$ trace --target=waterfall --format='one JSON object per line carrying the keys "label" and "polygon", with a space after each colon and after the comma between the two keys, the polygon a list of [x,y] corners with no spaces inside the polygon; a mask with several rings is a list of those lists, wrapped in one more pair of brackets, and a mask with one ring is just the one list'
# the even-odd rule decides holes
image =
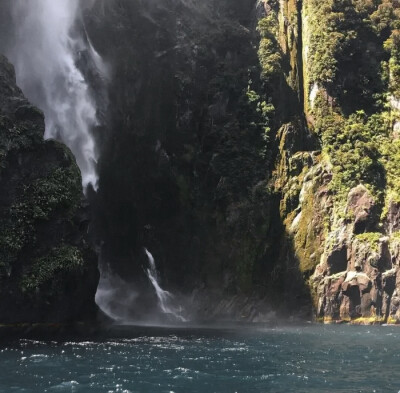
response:
{"label": "waterfall", "polygon": [[145,248],[145,251],[149,261],[149,267],[146,271],[148,277],[156,293],[158,300],[158,304],[162,312],[171,316],[177,321],[185,322],[186,320],[182,315],[182,307],[178,307],[174,305],[174,296],[168,291],[164,290],[160,287],[158,273],[156,268],[155,261],[151,253]]}
{"label": "waterfall", "polygon": [[[152,291],[145,289],[133,281],[126,281],[111,270],[109,265],[105,262],[100,254],[100,281],[97,290],[95,299],[96,303],[105,315],[120,324],[169,324],[179,322],[186,322],[187,320],[184,316],[184,310],[182,306],[178,305],[176,297],[171,293],[161,288],[160,284],[160,280],[155,261],[151,253],[145,248],[149,266],[144,271],[153,288],[157,298],[157,304],[154,304],[154,296]],[[183,301],[186,299],[179,299]]]}
{"label": "waterfall", "polygon": [[116,275],[104,269],[100,269],[101,272],[99,284],[96,292],[95,299],[96,303],[103,312],[110,318],[115,321],[125,323],[131,322],[134,312],[134,308],[139,294],[133,289],[131,284],[125,281]]}
{"label": "waterfall", "polygon": [[97,190],[98,177],[96,171],[96,164],[98,156],[94,139],[91,133],[93,129],[98,123],[95,103],[83,74],[77,66],[77,62],[84,52],[89,57],[90,61],[102,71],[102,61],[87,38],[77,34],[76,28],[81,8],[79,0],[13,0],[12,7],[15,30],[15,41],[8,55],[15,66],[18,83],[30,101],[44,111],[46,125],[45,138],[53,138],[62,141],[72,150],[82,174],[82,181],[84,189],[90,184]]}

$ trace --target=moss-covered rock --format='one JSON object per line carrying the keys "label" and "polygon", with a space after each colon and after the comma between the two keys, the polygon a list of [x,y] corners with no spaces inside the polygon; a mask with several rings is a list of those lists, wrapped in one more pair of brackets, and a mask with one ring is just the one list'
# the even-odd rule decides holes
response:
{"label": "moss-covered rock", "polygon": [[[395,321],[398,311],[396,286],[393,278],[396,274],[399,256],[394,233],[397,227],[398,215],[397,207],[399,187],[396,163],[397,151],[395,127],[397,116],[395,87],[397,54],[395,44],[400,15],[396,2],[384,0],[376,2],[344,1],[329,1],[322,4],[316,0],[303,1],[305,90],[307,99],[306,114],[310,126],[321,141],[322,159],[331,174],[331,182],[327,185],[332,196],[331,209],[311,209],[311,217],[319,212],[326,222],[321,259],[310,280],[317,317],[328,321],[344,320],[360,323]],[[304,241],[295,240],[297,247],[304,252]],[[310,203],[309,199],[302,208],[308,212]],[[315,202],[315,195],[308,198]]]}
{"label": "moss-covered rock", "polygon": [[0,322],[5,323],[28,322],[57,322],[83,320],[93,318],[96,311],[94,296],[98,280],[96,256],[85,240],[87,225],[87,214],[83,208],[83,198],[80,173],[74,158],[68,148],[57,141],[43,141],[44,125],[43,114],[36,108],[30,105],[16,85],[13,67],[5,58],[0,56]]}

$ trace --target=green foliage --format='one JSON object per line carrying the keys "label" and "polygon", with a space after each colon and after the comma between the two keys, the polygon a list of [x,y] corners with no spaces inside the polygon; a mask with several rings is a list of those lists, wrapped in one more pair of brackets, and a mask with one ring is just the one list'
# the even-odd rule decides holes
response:
{"label": "green foliage", "polygon": [[265,143],[264,149],[262,151],[263,156],[266,157],[267,155],[267,144],[269,141],[271,128],[270,125],[272,121],[275,111],[274,107],[270,100],[267,102],[260,97],[261,96],[251,89],[249,84],[246,94],[249,101],[249,104],[253,106],[258,116],[255,117],[259,119],[258,126],[262,127],[264,131],[262,137]]}
{"label": "green foliage", "polygon": [[377,252],[378,252],[379,248],[379,240],[382,236],[382,233],[376,232],[367,232],[369,233],[364,233],[356,235],[356,239],[363,243],[367,243],[370,247],[372,251]]}
{"label": "green foliage", "polygon": [[390,37],[385,41],[384,46],[386,50],[390,53],[390,59],[388,64],[389,70],[389,85],[391,94],[396,98],[400,98],[400,30],[395,29],[392,33]]}
{"label": "green foliage", "polygon": [[337,202],[343,209],[349,190],[361,183],[367,187],[381,207],[388,204],[389,199],[400,200],[400,173],[397,163],[400,159],[400,143],[392,135],[393,120],[396,119],[396,113],[391,113],[390,100],[400,98],[400,10],[392,0],[329,0],[322,3],[317,0],[311,0],[305,5],[309,22],[308,30],[309,37],[308,58],[309,84],[318,83],[320,90],[315,100],[312,113],[315,120],[315,130],[321,139],[324,155],[332,165],[333,178],[331,184]]}
{"label": "green foliage", "polygon": [[342,30],[338,28],[338,25],[343,18],[343,13],[333,11],[334,0],[321,2],[317,0],[311,0],[308,5],[309,25],[310,41],[308,62],[309,72],[309,80],[310,84],[317,83],[330,83],[334,80],[337,70],[337,60],[336,55],[340,50],[346,40],[346,36]]}
{"label": "green foliage", "polygon": [[[387,80],[383,64],[389,60],[388,53],[383,50],[383,43],[389,38],[391,30],[398,21],[399,13],[390,0],[377,1],[351,0],[329,0],[322,3],[318,0],[310,0],[307,5],[309,44],[307,49],[308,81],[310,86],[316,83],[326,89],[330,95],[335,97],[343,112],[349,114],[355,110],[363,108],[369,112],[381,109],[384,104],[384,94],[387,90]],[[392,66],[391,74],[397,74],[396,67]]]}
{"label": "green foliage", "polygon": [[36,239],[35,230],[35,226],[38,222],[50,219],[56,211],[61,211],[66,218],[71,218],[80,204],[81,186],[79,171],[75,165],[71,165],[66,168],[56,168],[46,177],[39,178],[31,183],[22,185],[18,196],[11,208],[1,220],[0,241],[0,258],[2,270],[8,270],[16,259],[23,248],[27,245],[34,245]]}
{"label": "green foliage", "polygon": [[373,116],[371,119],[367,120],[364,112],[358,112],[347,119],[335,114],[318,119],[317,129],[321,136],[324,148],[328,154],[333,167],[333,171],[334,177],[331,185],[336,194],[339,198],[344,199],[351,188],[361,183],[371,186],[374,191],[375,195],[380,195],[384,186],[385,176],[384,169],[380,161],[379,140],[386,136],[387,130],[383,121],[377,116]]}
{"label": "green foliage", "polygon": [[373,11],[370,17],[373,26],[379,34],[384,34],[388,29],[392,28],[397,29],[399,25],[398,21],[400,14],[399,9],[394,7],[392,0],[383,0],[382,3],[377,6]]}
{"label": "green foliage", "polygon": [[258,53],[259,59],[262,69],[262,77],[267,81],[280,73],[281,69],[282,56],[277,38],[278,34],[278,22],[276,12],[271,11],[268,16],[259,21],[258,28],[261,38]]}
{"label": "green foliage", "polygon": [[60,247],[52,249],[49,253],[42,257],[33,261],[32,265],[28,272],[23,275],[20,285],[23,292],[33,292],[46,286],[46,289],[52,288],[53,290],[57,290],[58,285],[60,285],[63,278],[67,274],[82,270],[85,264],[80,250],[76,247],[69,245],[61,245]]}
{"label": "green foliage", "polygon": [[34,220],[39,219],[48,219],[51,212],[57,209],[64,209],[67,217],[71,218],[79,205],[81,193],[81,185],[79,172],[75,166],[72,165],[67,168],[57,168],[48,176],[37,180],[31,184],[22,187],[22,201],[16,204],[13,208],[17,216],[26,214]]}
{"label": "green foliage", "polygon": [[386,170],[386,178],[387,186],[386,193],[391,199],[396,201],[400,201],[400,167],[398,163],[400,162],[400,140],[394,140],[387,138],[388,139],[383,139],[380,145],[381,157],[381,161],[384,166]]}

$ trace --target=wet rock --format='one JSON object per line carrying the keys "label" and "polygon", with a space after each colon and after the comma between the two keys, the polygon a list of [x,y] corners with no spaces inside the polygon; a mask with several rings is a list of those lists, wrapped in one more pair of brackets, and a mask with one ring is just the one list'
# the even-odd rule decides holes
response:
{"label": "wet rock", "polygon": [[41,322],[69,322],[93,319],[97,311],[94,299],[98,281],[97,256],[88,244],[86,231],[89,219],[87,207],[83,196],[80,173],[74,158],[68,148],[55,141],[43,141],[45,125],[42,112],[30,104],[16,85],[13,67],[4,57],[0,56],[0,154],[1,158],[0,177],[0,323]]}

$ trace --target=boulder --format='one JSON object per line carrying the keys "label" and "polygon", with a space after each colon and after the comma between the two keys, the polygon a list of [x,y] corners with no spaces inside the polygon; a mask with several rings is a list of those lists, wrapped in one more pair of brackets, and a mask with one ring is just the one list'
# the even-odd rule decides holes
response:
{"label": "boulder", "polygon": [[377,210],[375,202],[372,196],[368,190],[364,185],[360,184],[349,191],[347,202],[347,206],[346,210],[348,214],[352,214],[354,222],[353,232],[356,234],[367,232],[372,232],[376,226],[378,221]]}

